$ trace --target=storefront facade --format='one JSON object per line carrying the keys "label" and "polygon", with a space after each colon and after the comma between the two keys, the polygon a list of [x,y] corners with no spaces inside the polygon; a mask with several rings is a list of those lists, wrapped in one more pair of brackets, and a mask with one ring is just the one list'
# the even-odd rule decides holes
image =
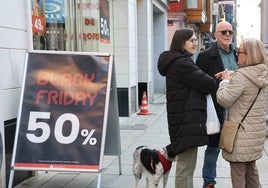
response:
{"label": "storefront facade", "polygon": [[[81,1],[47,0],[34,0],[31,5],[32,9],[33,35],[33,50],[40,50],[78,51],[85,52],[106,52],[114,54],[118,90],[119,114],[122,116],[128,116],[134,114],[138,109],[143,91],[146,91],[150,102],[153,101],[154,92],[164,92],[164,88],[160,85],[161,89],[154,85],[155,77],[159,79],[156,63],[159,53],[166,49],[166,38],[167,34],[166,29],[166,14],[168,6],[167,1],[135,0],[124,1],[122,0],[85,0]],[[162,78],[162,85],[164,82]]]}
{"label": "storefront facade", "polygon": [[[0,127],[2,147],[0,143],[1,161],[1,170],[0,172],[2,188],[6,183],[6,178],[9,174],[7,169],[12,151],[13,142],[19,105],[20,96],[25,60],[26,51],[37,50],[69,51],[88,52],[102,52],[114,54],[114,60],[118,99],[119,113],[120,116],[129,116],[137,112],[139,108],[139,99],[143,91],[147,92],[149,102],[152,102],[155,93],[164,93],[164,79],[158,74],[157,67],[157,59],[159,54],[163,51],[167,49],[167,31],[166,26],[168,3],[166,0],[55,0],[37,0],[19,1],[11,0],[0,3],[1,7],[0,15],[3,19],[0,20],[0,34],[1,38],[0,43],[1,80],[0,101],[1,106]],[[5,147],[9,147],[9,159],[7,159]],[[6,140],[7,135],[10,140]],[[154,84],[156,80],[158,84]]]}

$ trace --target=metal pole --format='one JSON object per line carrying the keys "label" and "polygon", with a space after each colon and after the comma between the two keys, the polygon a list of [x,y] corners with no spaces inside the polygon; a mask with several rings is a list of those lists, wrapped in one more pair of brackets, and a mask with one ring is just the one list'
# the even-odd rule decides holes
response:
{"label": "metal pole", "polygon": [[122,171],[121,162],[121,154],[118,155],[119,167],[119,175],[122,175]]}
{"label": "metal pole", "polygon": [[[268,1],[266,0],[262,0],[261,3],[261,39],[264,44],[266,50],[266,54],[268,54],[268,25],[266,21],[264,20],[267,18],[268,14]],[[266,112],[266,137],[268,137],[268,110]],[[268,109],[268,102],[266,105],[267,109]]]}
{"label": "metal pole", "polygon": [[98,174],[97,188],[100,188],[101,184],[101,178],[102,172],[101,170]]}
{"label": "metal pole", "polygon": [[10,175],[9,179],[8,188],[12,188],[13,186],[14,172],[14,170],[12,166],[10,170]]}
{"label": "metal pole", "polygon": [[[234,29],[233,27],[234,33],[238,34],[237,33],[237,0],[234,0],[234,8],[233,6],[234,10],[234,18],[233,25]],[[235,46],[238,46],[237,42],[237,38],[235,36],[234,38],[234,42]]]}
{"label": "metal pole", "polygon": [[266,19],[268,16],[268,1],[266,0],[262,0],[261,3],[261,39],[265,46],[266,50],[266,54],[268,54],[268,25]]}

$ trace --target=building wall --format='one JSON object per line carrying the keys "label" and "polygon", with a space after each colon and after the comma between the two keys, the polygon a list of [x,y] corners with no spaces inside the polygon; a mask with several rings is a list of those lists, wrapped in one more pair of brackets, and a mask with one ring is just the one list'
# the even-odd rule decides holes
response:
{"label": "building wall", "polygon": [[[154,77],[161,77],[158,73],[156,64],[159,53],[165,50],[167,38],[166,25],[166,14],[168,6],[166,1],[156,0],[158,1],[146,0],[113,0],[115,19],[114,25],[115,41],[115,55],[116,71],[118,91],[119,113],[123,116],[129,116],[133,114],[138,110],[138,106],[141,102],[143,91],[147,91],[147,97],[149,102],[152,102],[156,87],[160,85],[154,85]],[[161,82],[163,86],[164,81],[162,77]]]}
{"label": "building wall", "polygon": [[[141,92],[147,90],[149,103],[153,101],[153,97],[155,92],[164,87],[164,79],[158,74],[157,67],[157,59],[160,53],[166,49],[167,45],[166,15],[168,4],[167,0],[111,0],[110,3],[110,19],[112,27],[111,34],[111,45],[99,44],[98,48],[102,52],[113,52],[116,72],[116,78],[119,100],[121,100],[121,105],[122,111],[127,111],[124,115],[128,116],[134,114],[138,109],[138,97]],[[0,105],[6,107],[1,109],[0,116],[0,128],[3,145],[5,145],[4,140],[4,124],[17,118],[25,61],[25,55],[27,51],[33,49],[31,26],[31,0],[21,1],[10,0],[0,2],[1,8],[0,17],[5,19],[0,19],[0,76],[2,81],[0,84]],[[5,169],[3,165],[1,171],[1,183],[4,184]],[[2,166],[5,162],[5,157],[2,157]],[[154,84],[154,82],[161,80],[161,83]],[[75,50],[71,46],[69,50]],[[80,46],[80,50],[85,49]]]}
{"label": "building wall", "polygon": [[[139,92],[139,96],[141,96],[144,90],[145,91],[147,92],[147,96],[150,96],[151,91],[146,83],[150,83],[152,80],[152,18],[152,12],[153,12],[152,8],[152,4],[151,0],[146,0],[142,1],[138,1],[138,22],[137,26],[138,32],[138,82],[140,83]],[[151,96],[147,98],[151,99]]]}
{"label": "building wall", "polygon": [[156,4],[154,5],[153,24],[153,70],[154,74],[153,75],[154,93],[163,94],[165,94],[166,89],[165,82],[165,77],[164,77],[159,74],[157,64],[159,55],[164,51],[168,49],[168,40],[167,19],[167,12],[165,8],[165,7]]}
{"label": "building wall", "polygon": [[[99,44],[98,49],[101,52],[113,52],[116,72],[116,78],[119,100],[121,100],[121,108],[123,112],[127,112],[123,115],[128,116],[134,114],[138,109],[138,94],[145,89],[149,93],[148,100],[153,101],[154,89],[159,85],[154,86],[154,78],[156,74],[156,64],[158,55],[166,48],[167,35],[166,28],[166,20],[167,0],[111,0],[110,3],[110,19],[112,27],[111,34],[111,45]],[[3,108],[0,109],[0,127],[2,146],[0,150],[3,154],[0,156],[1,172],[0,170],[1,183],[0,187],[5,187],[6,173],[5,164],[6,166],[5,155],[5,126],[15,126],[18,113],[20,100],[21,89],[25,64],[25,55],[28,50],[32,50],[34,47],[32,39],[31,0],[21,1],[10,0],[0,2],[1,11],[0,12],[0,17],[5,19],[0,19],[0,75],[2,82],[0,82],[0,103]],[[73,49],[72,42],[67,39],[66,43],[70,42],[70,50],[83,50],[87,44],[82,42],[78,49]],[[12,148],[13,139],[7,141]],[[12,150],[9,148],[11,157]],[[15,131],[15,127],[11,128]],[[72,32],[72,27],[69,31]],[[14,132],[12,136],[14,139]]]}
{"label": "building wall", "polygon": [[131,106],[136,105],[135,102],[137,102],[134,97],[131,101],[131,87],[137,87],[137,37],[136,24],[137,26],[136,18],[137,14],[136,7],[136,0],[113,0],[114,14],[114,49],[116,70],[116,74],[118,91],[119,113],[123,116],[129,116],[130,113],[135,113],[131,111]]}
{"label": "building wall", "polygon": [[[28,16],[29,11],[26,11],[28,6],[25,1],[8,0],[10,1],[1,1],[0,4],[1,9],[0,14],[1,19],[0,20],[0,78],[1,79],[0,86],[0,103],[2,108],[0,108],[0,128],[3,146],[8,145],[10,141],[9,140],[5,142],[5,136],[4,131],[8,125],[9,120],[17,118],[19,104],[21,87],[23,78],[23,72],[25,61],[25,53],[29,47],[29,35],[28,28],[29,30],[28,22],[29,14]],[[6,181],[6,174],[5,147],[3,147],[0,176],[1,176],[1,183],[0,187],[5,187]]]}

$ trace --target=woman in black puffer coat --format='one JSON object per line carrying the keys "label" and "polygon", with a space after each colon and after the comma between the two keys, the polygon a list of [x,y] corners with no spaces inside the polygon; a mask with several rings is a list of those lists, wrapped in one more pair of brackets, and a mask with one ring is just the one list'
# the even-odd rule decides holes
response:
{"label": "woman in black puffer coat", "polygon": [[196,50],[198,43],[194,31],[190,29],[180,29],[175,32],[169,51],[166,51],[160,54],[158,61],[158,69],[160,74],[166,77],[166,90],[168,127],[171,143],[166,148],[169,157],[173,158],[177,156],[177,167],[176,172],[175,187],[186,188],[193,188],[193,174],[195,169],[197,156],[197,147],[208,144],[208,137],[206,131],[207,108],[206,95],[215,90],[216,86],[216,81],[196,66],[192,58]]}

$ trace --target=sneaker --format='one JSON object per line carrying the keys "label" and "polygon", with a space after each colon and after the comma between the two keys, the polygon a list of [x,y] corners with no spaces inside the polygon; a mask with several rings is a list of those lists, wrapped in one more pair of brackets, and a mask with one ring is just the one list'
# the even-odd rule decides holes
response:
{"label": "sneaker", "polygon": [[203,187],[206,188],[215,188],[215,185],[211,183],[210,183],[205,186]]}

